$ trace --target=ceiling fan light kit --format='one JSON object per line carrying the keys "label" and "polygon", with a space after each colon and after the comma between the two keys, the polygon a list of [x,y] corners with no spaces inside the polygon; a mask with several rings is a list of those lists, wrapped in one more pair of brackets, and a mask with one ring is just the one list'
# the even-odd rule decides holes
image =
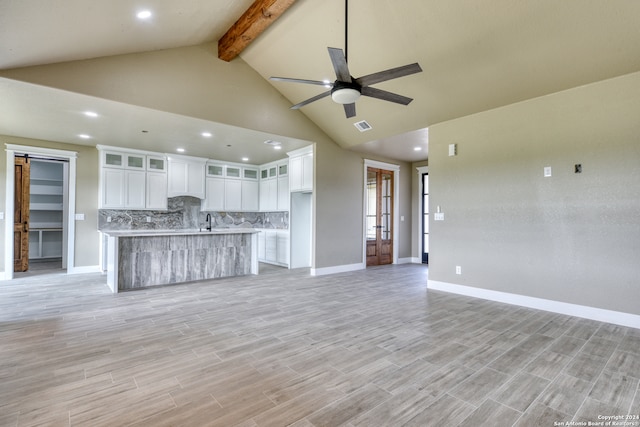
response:
{"label": "ceiling fan light kit", "polygon": [[361,89],[358,85],[354,84],[347,84],[344,82],[340,82],[336,81],[333,86],[331,93],[331,97],[334,102],[341,104],[351,104],[355,102],[361,95]]}
{"label": "ceiling fan light kit", "polygon": [[[298,109],[310,103],[329,96],[338,104],[342,104],[347,118],[356,116],[355,102],[362,95],[404,105],[408,105],[413,99],[398,94],[371,87],[370,85],[417,73],[423,71],[418,63],[411,64],[382,71],[358,78],[353,78],[349,72],[346,53],[341,49],[328,47],[329,54],[337,79],[332,84],[325,81],[310,80],[281,77],[270,77],[274,81],[279,81],[318,85],[331,88],[329,90],[292,106],[291,109]],[[345,0],[345,49],[347,49],[348,31],[348,0]]]}

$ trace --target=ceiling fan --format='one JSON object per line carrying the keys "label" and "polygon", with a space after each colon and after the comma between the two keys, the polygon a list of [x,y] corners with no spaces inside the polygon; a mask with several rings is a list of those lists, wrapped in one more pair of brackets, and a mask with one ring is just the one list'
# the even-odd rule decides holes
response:
{"label": "ceiling fan", "polygon": [[414,74],[423,71],[418,63],[411,64],[378,72],[357,78],[353,78],[350,73],[347,62],[348,22],[348,0],[345,0],[345,50],[328,47],[329,54],[337,79],[332,83],[321,81],[280,77],[270,77],[270,80],[318,85],[331,88],[329,90],[292,106],[291,109],[298,109],[308,104],[330,95],[333,101],[343,105],[346,117],[350,118],[356,115],[355,101],[362,95],[404,105],[408,105],[413,99],[394,93],[371,87],[370,85]]}

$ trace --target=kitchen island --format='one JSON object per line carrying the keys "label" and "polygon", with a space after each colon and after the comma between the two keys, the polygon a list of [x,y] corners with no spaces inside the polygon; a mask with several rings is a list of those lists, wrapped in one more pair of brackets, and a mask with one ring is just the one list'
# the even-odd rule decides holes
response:
{"label": "kitchen island", "polygon": [[149,230],[103,231],[107,239],[106,249],[107,253],[107,283],[113,292],[163,285],[175,284],[193,281],[253,274],[258,274],[257,237],[258,230],[252,229],[215,229],[210,231],[188,230]]}

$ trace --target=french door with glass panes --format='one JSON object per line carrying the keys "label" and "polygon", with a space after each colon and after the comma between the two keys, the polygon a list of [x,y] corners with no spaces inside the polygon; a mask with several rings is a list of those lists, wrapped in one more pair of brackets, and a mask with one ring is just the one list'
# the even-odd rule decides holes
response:
{"label": "french door with glass panes", "polygon": [[367,170],[367,200],[366,223],[366,258],[367,266],[391,264],[393,260],[393,238],[394,233],[393,226],[393,205],[394,173],[387,170],[369,167]]}

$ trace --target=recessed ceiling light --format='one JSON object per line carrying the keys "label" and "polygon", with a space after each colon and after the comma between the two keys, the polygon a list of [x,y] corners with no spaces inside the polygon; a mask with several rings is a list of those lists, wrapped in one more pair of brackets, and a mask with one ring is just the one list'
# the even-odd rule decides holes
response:
{"label": "recessed ceiling light", "polygon": [[84,114],[89,117],[96,118],[94,117],[98,117],[98,114],[92,111],[85,111]]}
{"label": "recessed ceiling light", "polygon": [[414,147],[414,151],[420,151],[423,149],[420,147]]}
{"label": "recessed ceiling light", "polygon": [[203,132],[200,134],[204,137],[208,137],[207,138],[212,136],[213,135],[209,132]]}
{"label": "recessed ceiling light", "polygon": [[249,158],[247,157],[244,157],[243,156],[242,161],[246,162],[249,161]]}
{"label": "recessed ceiling light", "polygon": [[91,137],[90,135],[84,134],[79,134],[78,137],[84,139],[90,139]]}
{"label": "recessed ceiling light", "polygon": [[282,148],[282,147],[278,145],[279,146],[276,146],[272,147],[276,150],[281,150]]}
{"label": "recessed ceiling light", "polygon": [[176,151],[181,153],[185,152],[185,149],[183,148],[177,148]]}
{"label": "recessed ceiling light", "polygon": [[152,15],[151,11],[147,10],[143,10],[145,11],[141,11],[136,14],[137,18],[143,20],[149,19]]}

